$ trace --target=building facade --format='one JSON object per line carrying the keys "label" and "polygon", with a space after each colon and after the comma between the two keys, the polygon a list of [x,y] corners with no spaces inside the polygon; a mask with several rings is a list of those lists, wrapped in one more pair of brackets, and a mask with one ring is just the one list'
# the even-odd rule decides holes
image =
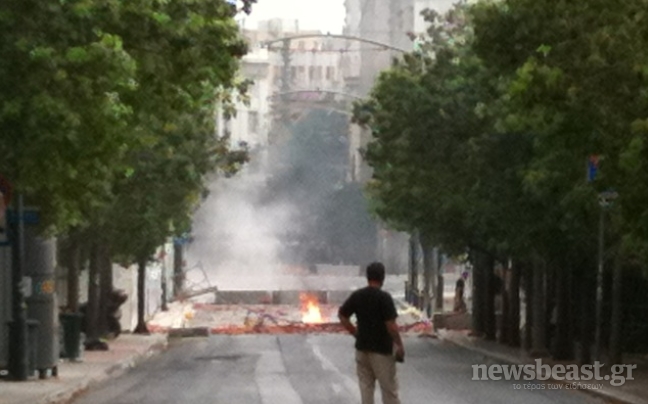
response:
{"label": "building facade", "polygon": [[248,42],[250,51],[242,60],[242,75],[253,82],[248,92],[248,103],[238,102],[236,106],[236,116],[221,125],[230,133],[233,144],[245,142],[253,149],[264,149],[272,142],[273,110],[279,103],[286,111],[286,115],[291,119],[299,119],[312,104],[321,102],[333,95],[344,96],[344,78],[340,71],[341,48],[339,40],[328,37],[320,31],[301,30],[296,20],[273,19],[265,21],[260,21],[255,29],[241,28]]}

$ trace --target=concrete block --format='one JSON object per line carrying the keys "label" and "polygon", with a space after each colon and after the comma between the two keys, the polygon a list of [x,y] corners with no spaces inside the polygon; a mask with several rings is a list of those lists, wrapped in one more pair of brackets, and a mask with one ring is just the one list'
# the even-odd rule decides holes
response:
{"label": "concrete block", "polygon": [[215,293],[215,304],[272,304],[273,293],[269,291],[219,291]]}
{"label": "concrete block", "polygon": [[472,325],[472,319],[470,313],[435,313],[433,316],[434,329],[462,330],[471,329]]}
{"label": "concrete block", "polygon": [[272,304],[278,304],[299,305],[301,301],[299,297],[303,294],[305,294],[316,297],[319,303],[324,304],[328,303],[327,295],[327,291],[306,290],[302,291],[296,290],[281,290],[277,291],[272,291]]}
{"label": "concrete block", "polygon": [[200,337],[207,337],[210,335],[210,331],[208,327],[191,327],[189,328],[175,328],[169,329],[168,333],[168,337],[171,338]]}

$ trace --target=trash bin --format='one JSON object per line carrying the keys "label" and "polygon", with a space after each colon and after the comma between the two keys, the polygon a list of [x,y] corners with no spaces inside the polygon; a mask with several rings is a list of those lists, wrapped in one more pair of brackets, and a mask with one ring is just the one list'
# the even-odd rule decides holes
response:
{"label": "trash bin", "polygon": [[63,340],[62,348],[59,357],[73,360],[79,359],[81,355],[81,325],[83,316],[79,313],[61,313],[59,316],[59,320],[62,328]]}
{"label": "trash bin", "polygon": [[[26,319],[25,322],[24,340],[22,341],[25,351],[25,355],[24,359],[18,358],[14,360],[26,360],[25,364],[27,373],[27,377],[33,376],[36,370],[37,356],[37,352],[38,330],[40,325],[39,321],[32,319]],[[16,332],[15,328],[18,325],[13,321],[9,321],[7,324],[9,330],[9,334]],[[13,377],[21,377],[15,375]]]}
{"label": "trash bin", "polygon": [[[25,276],[31,278],[31,289],[25,297],[26,310],[27,318],[39,321],[36,348],[36,368],[40,378],[46,378],[50,373],[52,377],[57,375],[57,366],[59,359],[59,343],[58,339],[59,327],[55,277],[54,270],[56,263],[56,240],[43,233],[37,222],[38,216],[37,211],[26,209],[24,235],[24,262]],[[29,212],[36,218],[31,221],[27,221]]]}

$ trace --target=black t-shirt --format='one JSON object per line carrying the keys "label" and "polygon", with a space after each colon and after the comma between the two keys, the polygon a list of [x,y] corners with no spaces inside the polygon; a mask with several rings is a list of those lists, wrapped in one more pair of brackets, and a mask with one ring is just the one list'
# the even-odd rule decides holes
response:
{"label": "black t-shirt", "polygon": [[357,334],[355,346],[357,350],[373,352],[384,354],[392,354],[393,348],[393,340],[388,331],[385,322],[391,320],[395,320],[397,316],[396,309],[392,298],[390,294],[376,287],[367,286],[352,293],[339,310],[340,315],[348,318],[355,314],[357,321]]}

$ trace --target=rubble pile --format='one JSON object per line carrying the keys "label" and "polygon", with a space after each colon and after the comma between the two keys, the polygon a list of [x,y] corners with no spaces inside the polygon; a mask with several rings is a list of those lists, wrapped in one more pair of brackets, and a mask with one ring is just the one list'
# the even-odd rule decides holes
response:
{"label": "rubble pile", "polygon": [[[337,317],[338,305],[318,304],[320,318],[314,322],[304,308],[297,305],[270,305],[266,304],[250,305],[224,305],[200,303],[188,303],[172,305],[169,311],[159,313],[148,323],[150,332],[165,332],[175,328],[206,328],[213,334],[237,335],[246,334],[299,334],[322,333],[346,333],[344,329],[339,323]],[[420,311],[408,307],[399,309],[398,325],[402,333],[419,335],[432,333],[432,324]]]}

